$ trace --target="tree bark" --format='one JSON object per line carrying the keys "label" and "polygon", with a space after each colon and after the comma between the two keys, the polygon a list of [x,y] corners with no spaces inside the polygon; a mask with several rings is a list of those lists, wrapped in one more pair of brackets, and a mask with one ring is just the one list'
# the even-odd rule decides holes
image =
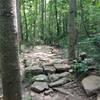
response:
{"label": "tree bark", "polygon": [[18,29],[17,24],[18,24],[16,19],[17,17],[17,8],[16,8],[18,3],[17,2],[19,1],[15,0],[0,0],[0,64],[2,73],[2,77],[3,93],[3,100],[22,100],[21,95],[21,89],[20,78],[20,74],[18,62],[18,39],[17,41],[18,35]]}
{"label": "tree bark", "polygon": [[41,38],[44,42],[44,34],[45,36],[44,31],[44,0],[41,0]]}
{"label": "tree bark", "polygon": [[24,22],[25,26],[25,40],[27,43],[29,35],[28,34],[28,29],[27,18],[25,8],[25,2],[26,1],[22,0],[23,5],[23,9],[24,19],[25,24]]}
{"label": "tree bark", "polygon": [[59,26],[58,17],[57,4],[57,0],[54,0],[55,13],[56,23],[57,34],[59,38],[60,33]]}
{"label": "tree bark", "polygon": [[76,40],[76,31],[75,24],[76,10],[76,0],[69,0],[69,11],[68,24],[68,31],[69,35],[68,42],[68,57],[69,61],[71,61],[75,59],[75,54]]}

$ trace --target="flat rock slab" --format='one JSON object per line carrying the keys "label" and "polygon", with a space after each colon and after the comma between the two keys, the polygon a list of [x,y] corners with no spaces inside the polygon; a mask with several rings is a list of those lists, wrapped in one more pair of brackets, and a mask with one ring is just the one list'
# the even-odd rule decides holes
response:
{"label": "flat rock slab", "polygon": [[31,90],[35,92],[40,93],[44,91],[44,90],[48,90],[49,88],[47,83],[45,82],[34,82],[31,86]]}
{"label": "flat rock slab", "polygon": [[98,76],[93,75],[89,76],[83,79],[82,82],[83,87],[87,94],[87,95],[91,95],[98,92],[100,89],[100,77]]}
{"label": "flat rock slab", "polygon": [[66,79],[68,78],[62,78],[54,82],[52,82],[48,85],[51,87],[57,87],[65,84],[70,81]]}
{"label": "flat rock slab", "polygon": [[35,76],[32,78],[33,82],[35,81],[44,82],[48,82],[49,81],[47,76],[43,74],[42,74]]}
{"label": "flat rock slab", "polygon": [[56,69],[52,66],[45,66],[43,67],[45,72],[46,73],[50,73],[51,74],[56,72]]}
{"label": "flat rock slab", "polygon": [[71,73],[67,72],[63,72],[65,73],[55,74],[53,74],[49,76],[49,79],[53,82],[58,80],[58,79],[66,77],[67,79],[67,76]]}
{"label": "flat rock slab", "polygon": [[58,71],[67,71],[72,67],[70,65],[64,64],[54,64],[55,69]]}
{"label": "flat rock slab", "polygon": [[68,59],[61,59],[57,58],[59,59],[54,59],[54,64],[68,64]]}
{"label": "flat rock slab", "polygon": [[32,66],[25,68],[25,74],[29,73],[28,72],[34,75],[39,74],[43,74],[44,72],[43,73],[43,68],[42,68],[37,65],[36,66]]}

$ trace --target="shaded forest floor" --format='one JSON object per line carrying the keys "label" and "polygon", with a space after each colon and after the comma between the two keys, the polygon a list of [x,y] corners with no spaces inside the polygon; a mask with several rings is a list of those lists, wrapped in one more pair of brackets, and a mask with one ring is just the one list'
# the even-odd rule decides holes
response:
{"label": "shaded forest floor", "polygon": [[[81,81],[76,79],[71,68],[68,64],[68,63],[67,59],[64,58],[64,54],[62,50],[62,49],[54,47],[46,46],[37,46],[33,48],[29,48],[24,50],[23,51],[20,56],[20,62],[21,70],[22,80],[23,100],[96,100],[96,95],[91,95],[93,96],[88,97],[82,87],[81,82]],[[26,72],[31,72],[29,71],[33,72],[31,71],[35,72],[33,73],[27,78],[30,78],[30,80],[28,80],[25,78]],[[35,79],[32,81],[31,77],[37,76],[41,76],[41,75],[43,76],[42,79],[37,78],[39,79],[37,80]],[[35,86],[41,81],[44,82],[50,85],[47,86],[43,84],[43,87],[39,83],[39,86]],[[44,75],[48,78],[45,79],[43,75]],[[42,73],[41,69],[42,67],[43,71]],[[49,81],[46,80],[50,79],[49,80]],[[35,82],[39,81],[38,82],[38,83]],[[33,84],[36,83],[35,85]],[[31,83],[30,81],[31,79]],[[42,89],[40,88],[42,87]],[[57,66],[59,67],[56,67]],[[35,73],[35,76],[34,74]]]}

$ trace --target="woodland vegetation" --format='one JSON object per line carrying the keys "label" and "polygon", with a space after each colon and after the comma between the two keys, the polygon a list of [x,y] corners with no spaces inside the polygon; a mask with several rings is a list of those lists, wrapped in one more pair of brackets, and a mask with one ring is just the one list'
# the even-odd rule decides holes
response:
{"label": "woodland vegetation", "polygon": [[[2,95],[3,100],[22,100],[21,87],[21,82],[23,87],[23,82],[29,81],[27,82],[32,85],[31,88],[33,91],[38,92],[34,89],[34,85],[36,81],[36,77],[32,78],[38,74],[43,78],[40,70],[42,66],[44,72],[42,74],[49,77],[50,84],[45,88],[52,89],[53,92],[58,91],[62,92],[62,90],[57,89],[58,85],[63,86],[61,85],[69,82],[69,81],[73,82],[77,80],[81,82],[82,80],[82,84],[87,95],[90,94],[90,91],[87,92],[84,84],[84,78],[87,76],[96,75],[96,77],[91,77],[100,81],[100,0],[18,0],[11,0],[3,1],[5,0],[0,0],[0,68],[2,80],[3,96]],[[60,78],[54,79],[50,79],[51,75],[53,78],[53,75],[65,79],[63,82],[58,79]],[[32,62],[36,63],[38,62],[39,67],[37,71],[36,67],[34,67]],[[53,72],[49,68],[51,66],[57,70]],[[53,55],[54,58],[50,58],[49,50]],[[28,98],[24,100],[41,100],[37,99]],[[48,61],[54,59],[53,64]],[[54,82],[58,82],[57,79],[62,83],[51,83]],[[47,71],[44,66],[49,66]],[[63,54],[63,58],[59,59],[58,55],[62,57]],[[49,65],[43,64],[47,61]],[[77,100],[83,100],[82,96],[81,99],[77,98]],[[63,99],[66,100],[76,100],[74,99]],[[37,50],[41,47],[41,52]],[[43,56],[44,50],[45,48],[45,56]],[[42,80],[44,83],[45,78],[37,81]],[[37,56],[36,52],[41,54]],[[88,100],[97,100],[92,98]],[[35,61],[38,57],[39,61]],[[38,83],[40,87],[42,83]],[[100,85],[98,85],[99,91],[100,89]],[[55,62],[59,65],[55,65],[54,63]],[[64,71],[67,70],[68,74]],[[29,69],[31,65],[32,69]],[[42,92],[44,94],[44,88]],[[96,95],[100,94],[96,92]],[[23,64],[24,68],[21,67]],[[21,76],[19,75],[22,71]],[[57,100],[55,99],[49,99],[52,100]],[[68,65],[66,70],[66,65]],[[49,83],[47,81],[45,84]],[[37,91],[40,92],[41,89]],[[71,96],[68,92],[67,94]],[[39,56],[42,55],[42,58]],[[24,78],[22,77],[24,74]],[[66,94],[65,92],[62,94]],[[94,72],[95,74],[91,73]],[[60,64],[57,63],[60,62]],[[88,99],[83,99],[86,100]]]}
{"label": "woodland vegetation", "polygon": [[[68,2],[67,0],[28,0],[30,1],[24,0],[19,1],[21,2],[20,8],[21,8],[21,32],[21,43],[23,43],[27,45],[36,45],[40,44],[55,45],[65,48],[69,47],[71,50],[70,46],[71,47],[75,49],[73,52],[70,50],[68,50],[71,52],[70,56],[75,56],[75,52],[74,52],[76,49],[77,55],[78,57],[79,55],[79,53],[84,51],[85,52],[89,55],[97,57],[95,55],[97,51],[98,53],[99,37],[100,27],[99,29],[100,23],[100,17],[99,19],[100,14],[99,9],[100,11],[100,4],[99,0],[90,0],[86,1],[82,0],[73,0]],[[74,47],[70,45],[74,45],[76,47]],[[68,40],[69,42],[69,46],[68,45]]]}

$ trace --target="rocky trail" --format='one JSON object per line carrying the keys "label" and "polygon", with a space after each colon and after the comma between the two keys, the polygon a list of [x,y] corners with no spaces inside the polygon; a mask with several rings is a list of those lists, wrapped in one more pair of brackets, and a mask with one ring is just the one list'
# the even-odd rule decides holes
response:
{"label": "rocky trail", "polygon": [[[24,50],[21,53],[19,57],[21,73],[22,89],[22,94],[23,100],[100,100],[99,89],[100,91],[100,77],[96,75],[90,75],[81,80],[77,80],[74,75],[70,65],[68,65],[68,60],[64,58],[64,55],[63,50],[55,47],[47,46],[43,45],[45,46],[36,46],[33,48],[28,48]],[[1,90],[1,86],[0,88]]]}
{"label": "rocky trail", "polygon": [[[22,70],[21,69],[23,83],[23,96],[24,100],[100,100],[99,96],[98,91],[100,88],[100,77],[95,75],[91,75],[87,77],[85,77],[82,81],[78,81],[75,77],[73,73],[73,70],[69,64],[68,66],[68,60],[64,58],[64,54],[62,50],[55,47],[45,46],[37,46],[33,48],[35,49],[29,49],[20,55],[20,62]],[[29,84],[26,80],[25,82],[25,76],[26,78],[29,74],[31,78],[31,82]],[[23,73],[24,71],[24,75]],[[31,76],[30,74],[31,72]]]}

